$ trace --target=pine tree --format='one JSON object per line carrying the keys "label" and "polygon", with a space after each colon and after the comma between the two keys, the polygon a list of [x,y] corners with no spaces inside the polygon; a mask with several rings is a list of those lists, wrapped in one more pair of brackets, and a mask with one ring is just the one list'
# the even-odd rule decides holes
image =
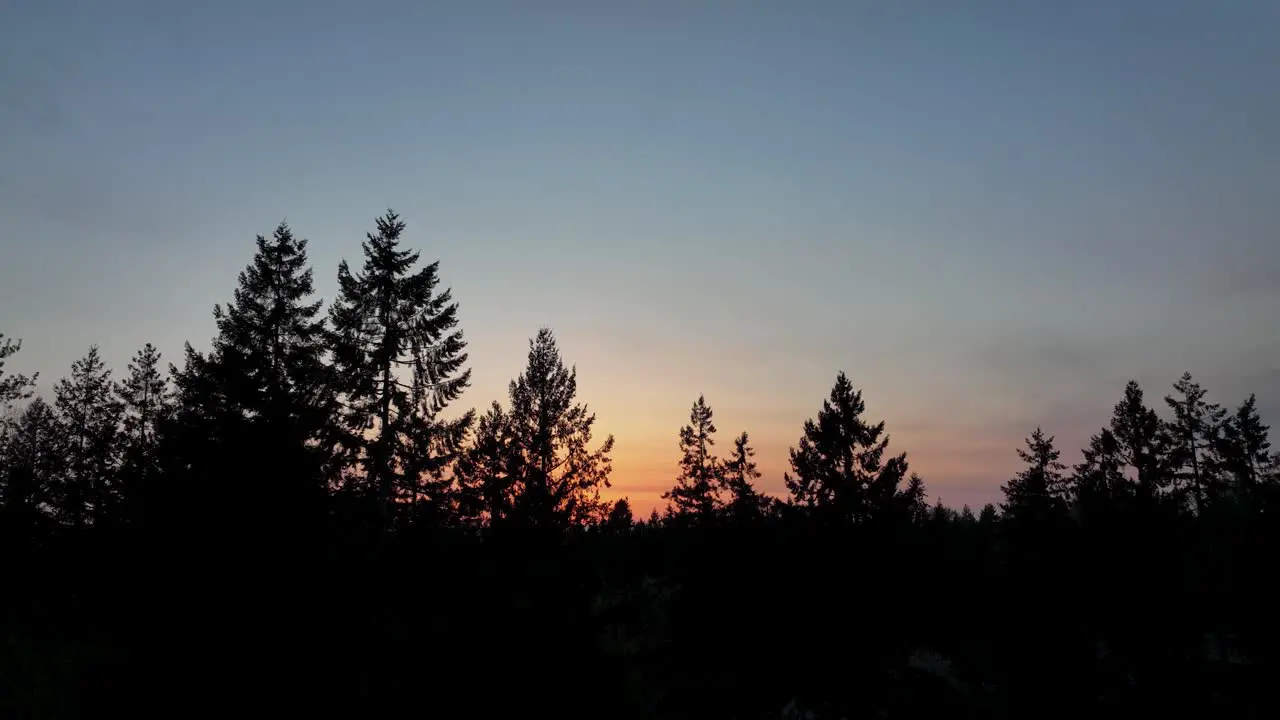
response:
{"label": "pine tree", "polygon": [[438,261],[414,270],[421,253],[399,247],[405,224],[389,209],[363,244],[364,263],[360,272],[353,275],[344,259],[338,269],[339,297],[330,310],[334,370],[343,405],[341,442],[345,452],[345,485],[368,493],[377,500],[383,528],[388,527],[398,503],[425,499],[441,508],[453,505],[448,469],[457,458],[475,417],[471,411],[451,421],[441,415],[470,383],[470,370],[462,369],[467,360],[464,336],[457,327],[457,308],[448,289],[439,292]]}
{"label": "pine tree", "polygon": [[748,434],[744,431],[734,441],[734,449],[730,458],[724,463],[722,478],[723,485],[729,496],[727,510],[731,518],[750,521],[769,514],[770,498],[757,492],[753,484],[762,476],[754,460],[755,450],[750,446]]}
{"label": "pine tree", "polygon": [[674,504],[673,513],[679,517],[694,518],[705,521],[713,517],[723,504],[717,493],[721,486],[721,465],[712,452],[716,429],[713,422],[713,412],[701,394],[691,408],[689,424],[681,428],[679,435],[679,446],[681,451],[680,468],[674,487],[661,496]]}
{"label": "pine tree", "polygon": [[1018,457],[1028,466],[1001,488],[1006,497],[1000,508],[1005,516],[1015,522],[1046,523],[1065,516],[1067,508],[1065,498],[1066,479],[1064,473],[1066,466],[1060,462],[1060,452],[1054,446],[1054,436],[1046,436],[1038,426],[1030,437],[1026,439],[1026,449],[1018,448]]}
{"label": "pine tree", "polygon": [[599,491],[609,486],[610,458],[614,440],[610,434],[595,451],[590,448],[592,428],[596,419],[584,404],[576,403],[576,368],[565,368],[552,332],[544,327],[531,342],[526,369],[509,387],[510,407],[506,418],[514,457],[510,462],[514,493],[513,513],[520,522],[542,527],[559,528],[587,525],[600,520],[604,514]]}
{"label": "pine tree", "polygon": [[884,423],[868,424],[862,417],[865,407],[861,391],[856,390],[842,371],[816,420],[807,420],[798,447],[790,450],[790,460],[794,475],[784,475],[784,481],[790,493],[790,504],[834,520],[860,522],[881,515],[896,497],[898,487],[907,474],[906,453],[884,460],[889,440],[884,431]]}
{"label": "pine tree", "polygon": [[[917,473],[912,473],[909,478],[907,486],[898,496],[898,500],[905,518],[911,523],[918,524],[922,522],[929,513],[929,508],[927,504],[927,492],[922,478]],[[937,507],[943,507],[941,498],[938,498]]]}
{"label": "pine tree", "polygon": [[13,422],[0,445],[0,530],[6,543],[29,543],[36,534],[55,498],[63,473],[66,454],[66,432],[56,413],[41,397],[36,396]]}
{"label": "pine tree", "polygon": [[1217,462],[1215,451],[1219,448],[1225,410],[1204,400],[1206,392],[1187,372],[1173,385],[1176,395],[1165,396],[1165,401],[1174,414],[1173,420],[1161,425],[1175,481],[1184,481],[1191,491],[1197,510],[1202,509],[1208,497],[1216,491],[1218,483],[1213,470]]}
{"label": "pine tree", "polygon": [[1165,448],[1162,441],[1160,420],[1156,412],[1145,405],[1143,392],[1137,382],[1131,380],[1126,385],[1124,397],[1114,408],[1110,426],[1111,433],[1116,442],[1118,451],[1126,466],[1132,470],[1139,497],[1150,501],[1169,486]]}
{"label": "pine tree", "polygon": [[260,234],[255,239],[256,251],[249,265],[240,274],[232,303],[215,306],[214,314],[219,332],[213,343],[213,353],[231,402],[242,414],[279,433],[278,437],[306,441],[319,437],[328,408],[324,403],[327,380],[324,369],[325,329],[320,300],[313,300],[313,273],[307,258],[307,239],[295,237],[286,222],[281,222],[269,240]]}
{"label": "pine tree", "polygon": [[983,506],[978,517],[978,521],[981,526],[989,528],[995,526],[999,520],[999,513],[994,503],[988,503]]}
{"label": "pine tree", "polygon": [[612,503],[602,529],[613,534],[623,534],[629,532],[635,524],[629,500],[624,497]]}
{"label": "pine tree", "polygon": [[32,390],[39,375],[28,376],[11,374],[6,377],[4,370],[5,360],[21,350],[21,340],[14,341],[6,339],[4,335],[0,332],[0,413],[7,412],[12,403],[31,397]]}
{"label": "pine tree", "polygon": [[123,412],[121,440],[123,446],[120,475],[120,490],[128,506],[127,513],[135,520],[140,512],[144,497],[159,478],[161,467],[159,448],[162,429],[171,418],[174,410],[173,392],[161,370],[161,353],[149,342],[138,352],[128,366],[129,376],[114,388]]}
{"label": "pine tree", "polygon": [[73,363],[70,377],[60,380],[55,386],[55,407],[60,417],[65,434],[65,456],[66,470],[58,492],[56,505],[60,518],[73,528],[82,529],[89,523],[101,524],[107,521],[116,500],[115,475],[119,459],[118,436],[122,405],[114,395],[110,372],[101,359],[96,346],[91,346],[85,357]]}
{"label": "pine tree", "polygon": [[1075,466],[1071,482],[1071,500],[1081,506],[1086,513],[1119,502],[1132,494],[1129,482],[1124,473],[1125,463],[1119,442],[1110,428],[1105,428],[1090,438],[1089,446],[1082,451],[1083,460]]}
{"label": "pine tree", "polygon": [[507,415],[499,403],[493,402],[486,413],[478,417],[472,441],[459,456],[453,472],[459,491],[459,521],[471,525],[500,524],[510,516],[514,503],[514,479],[518,473],[513,464],[517,460],[507,426]]}
{"label": "pine tree", "polygon": [[1258,485],[1267,481],[1273,473],[1274,459],[1270,452],[1269,426],[1264,424],[1257,411],[1255,395],[1251,394],[1222,425],[1222,434],[1219,441],[1219,454],[1225,471],[1232,477],[1237,488],[1246,493],[1250,492]]}

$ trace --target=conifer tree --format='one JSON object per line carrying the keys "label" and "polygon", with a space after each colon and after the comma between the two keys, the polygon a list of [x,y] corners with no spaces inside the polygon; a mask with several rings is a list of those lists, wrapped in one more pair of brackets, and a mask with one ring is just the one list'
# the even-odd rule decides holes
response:
{"label": "conifer tree", "polygon": [[1071,501],[1079,504],[1086,513],[1111,505],[1132,495],[1131,486],[1124,473],[1125,463],[1119,442],[1110,428],[1105,428],[1091,437],[1088,446],[1082,452],[1082,461],[1075,466],[1071,481]]}
{"label": "conifer tree", "polygon": [[63,425],[51,406],[37,395],[15,419],[0,444],[0,532],[6,542],[29,543],[47,516],[62,477],[66,455],[66,434]]}
{"label": "conifer tree", "polygon": [[363,244],[363,269],[353,274],[344,259],[338,269],[339,297],[330,309],[334,373],[343,406],[341,442],[345,457],[344,485],[362,490],[376,499],[384,528],[388,527],[398,502],[424,499],[442,508],[453,504],[447,470],[456,459],[474,418],[472,411],[450,420],[442,414],[470,383],[470,370],[462,369],[467,360],[463,332],[457,329],[457,308],[449,289],[439,290],[438,261],[415,269],[421,253],[400,247],[405,223],[389,209]]}
{"label": "conifer tree", "polygon": [[472,441],[459,456],[453,473],[458,484],[460,521],[470,524],[500,524],[510,516],[514,503],[514,480],[517,474],[514,463],[518,458],[512,449],[512,441],[507,425],[507,415],[499,403],[493,402],[488,410],[477,419]]}
{"label": "conifer tree", "polygon": [[1274,459],[1270,452],[1269,426],[1264,424],[1257,410],[1255,395],[1251,394],[1223,424],[1218,453],[1222,459],[1223,468],[1232,478],[1237,488],[1246,493],[1250,492],[1258,485],[1267,481],[1273,473]]}
{"label": "conifer tree", "polygon": [[999,520],[999,513],[994,503],[988,503],[984,505],[979,514],[978,519],[980,525],[986,527],[993,527]]}
{"label": "conifer tree", "polygon": [[1066,466],[1060,462],[1060,451],[1055,448],[1053,436],[1046,436],[1038,426],[1026,441],[1026,449],[1018,448],[1018,457],[1028,466],[1001,488],[1006,497],[1001,507],[1006,518],[1019,523],[1046,523],[1065,516],[1067,508],[1065,496],[1066,479],[1064,473]]}
{"label": "conifer tree", "polygon": [[682,427],[679,433],[679,446],[681,451],[680,472],[672,489],[661,496],[673,503],[673,514],[680,517],[695,518],[705,521],[713,517],[723,504],[717,493],[721,486],[721,464],[712,451],[716,429],[713,420],[713,411],[706,403],[704,397],[700,395],[691,408],[689,424]]}
{"label": "conifer tree", "polygon": [[56,506],[61,519],[73,528],[82,529],[90,523],[101,524],[107,520],[116,499],[115,475],[119,459],[119,424],[122,406],[114,394],[110,371],[101,360],[96,346],[91,346],[85,357],[73,363],[70,377],[60,380],[55,386],[55,407],[60,417],[65,435],[65,471],[58,489]]}
{"label": "conifer tree", "polygon": [[1225,409],[1205,401],[1206,391],[1185,372],[1173,386],[1176,394],[1165,397],[1165,402],[1173,412],[1173,419],[1161,425],[1174,480],[1191,491],[1197,510],[1202,509],[1208,497],[1216,491],[1217,485],[1214,469],[1218,464],[1215,452],[1219,448]]}
{"label": "conifer tree", "polygon": [[560,529],[591,524],[604,518],[600,490],[609,486],[610,458],[614,440],[610,434],[598,448],[590,448],[595,415],[585,405],[576,402],[576,368],[565,368],[552,331],[544,327],[531,342],[526,369],[509,387],[510,406],[506,423],[513,458],[508,460],[514,493],[513,514],[519,522],[535,526]]}
{"label": "conifer tree", "polygon": [[[906,488],[897,497],[898,503],[901,507],[906,519],[913,523],[921,523],[928,514],[927,495],[923,479],[917,473],[911,473]],[[937,507],[943,507],[941,497],[937,501]]]}
{"label": "conifer tree", "polygon": [[270,433],[274,442],[300,445],[321,438],[332,407],[327,403],[328,381],[323,360],[325,352],[325,327],[320,300],[313,300],[313,273],[308,263],[306,238],[295,237],[287,223],[281,222],[270,239],[259,234],[255,239],[256,251],[249,265],[240,274],[232,303],[213,308],[219,333],[213,343],[213,367],[232,407],[260,432]]}
{"label": "conifer tree", "polygon": [[1139,497],[1148,500],[1153,499],[1169,485],[1165,447],[1162,441],[1160,420],[1156,412],[1145,405],[1143,392],[1137,382],[1131,380],[1126,385],[1123,399],[1114,408],[1109,430],[1116,441],[1118,452],[1127,467],[1131,469]]}
{"label": "conifer tree", "polygon": [[149,342],[138,352],[128,366],[129,376],[115,387],[123,415],[121,434],[122,454],[120,475],[121,493],[129,506],[127,513],[136,519],[144,495],[158,479],[161,469],[159,450],[161,430],[171,418],[174,410],[173,393],[167,378],[161,372],[161,353]]}
{"label": "conifer tree", "polygon": [[865,404],[860,390],[856,390],[845,374],[841,371],[816,420],[807,420],[798,447],[791,450],[790,459],[794,475],[786,474],[783,479],[790,494],[790,504],[833,520],[861,522],[883,515],[888,500],[896,499],[898,487],[907,474],[908,467],[905,453],[885,459],[889,438],[884,432],[884,421],[871,425],[863,419]]}
{"label": "conifer tree", "polygon": [[602,528],[607,532],[617,534],[629,532],[634,524],[634,520],[629,500],[624,497],[612,503]]}
{"label": "conifer tree", "polygon": [[11,404],[19,400],[27,399],[31,396],[32,388],[38,378],[38,374],[29,378],[23,375],[13,374],[6,376],[4,369],[5,360],[21,350],[21,340],[14,341],[8,339],[0,332],[0,414],[7,412]]}
{"label": "conifer tree", "polygon": [[762,476],[754,460],[755,450],[750,446],[748,434],[744,431],[734,441],[734,448],[732,454],[725,462],[723,468],[722,481],[729,498],[726,509],[731,517],[742,520],[755,520],[769,513],[770,498],[759,493],[753,484]]}

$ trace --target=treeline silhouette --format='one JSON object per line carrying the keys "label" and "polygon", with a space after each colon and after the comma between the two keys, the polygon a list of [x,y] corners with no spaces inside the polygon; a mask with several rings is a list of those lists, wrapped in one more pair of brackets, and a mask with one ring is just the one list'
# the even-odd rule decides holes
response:
{"label": "treeline silhouette", "polygon": [[842,372],[791,450],[785,498],[762,493],[748,433],[719,446],[712,407],[699,396],[677,438],[681,457],[665,513],[635,521],[627,500],[605,501],[613,437],[593,438],[595,417],[576,395],[576,370],[564,363],[551,330],[539,329],[505,402],[465,412],[459,402],[471,379],[456,307],[437,267],[401,244],[405,223],[389,210],[363,242],[360,268],[339,264],[337,297],[326,309],[314,296],[306,242],[283,224],[262,238],[229,303],[213,308],[218,333],[207,353],[186,345],[178,367],[147,344],[117,376],[92,347],[54,387],[51,400],[33,395],[36,379],[2,371],[21,343],[0,339],[0,562],[3,569],[0,716],[24,717],[325,711],[342,715],[652,717],[1027,717],[1092,712],[1190,712],[1247,717],[1269,707],[1267,679],[1276,659],[1274,559],[1280,546],[1280,468],[1252,395],[1232,411],[1211,403],[1189,374],[1176,381],[1160,415],[1133,381],[1075,467],[1064,466],[1052,436],[1036,428],[1018,453],[1026,467],[1003,485],[1004,503],[974,511],[934,504],[882,423],[867,418],[862,393]]}

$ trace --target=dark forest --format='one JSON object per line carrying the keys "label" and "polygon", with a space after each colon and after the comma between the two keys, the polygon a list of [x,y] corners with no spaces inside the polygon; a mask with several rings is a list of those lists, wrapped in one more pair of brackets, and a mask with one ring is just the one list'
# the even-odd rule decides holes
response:
{"label": "dark forest", "polygon": [[782,497],[761,492],[749,432],[717,433],[712,398],[692,397],[689,417],[672,417],[672,446],[681,452],[664,513],[636,519],[626,500],[606,501],[613,437],[602,437],[551,330],[532,328],[526,365],[503,399],[473,410],[464,327],[441,268],[410,248],[400,216],[388,210],[360,246],[359,261],[336,268],[339,292],[327,305],[314,296],[306,242],[283,223],[257,245],[228,302],[212,309],[218,332],[206,351],[186,344],[172,360],[147,344],[124,369],[110,369],[92,346],[46,398],[35,394],[36,377],[3,372],[22,342],[0,336],[0,634],[0,718],[327,712],[350,717],[834,718],[1079,716],[1084,713],[1193,713],[1225,718],[1262,716],[1280,645],[1268,561],[1280,550],[1280,464],[1252,396],[1216,405],[1189,372],[1149,394],[1131,381],[1074,466],[1065,465],[1050,428],[1027,428],[1022,471],[1002,482],[1003,503],[974,509],[935,502],[884,424],[868,417],[856,376],[833,368],[830,396],[813,398],[813,417],[797,429]]}

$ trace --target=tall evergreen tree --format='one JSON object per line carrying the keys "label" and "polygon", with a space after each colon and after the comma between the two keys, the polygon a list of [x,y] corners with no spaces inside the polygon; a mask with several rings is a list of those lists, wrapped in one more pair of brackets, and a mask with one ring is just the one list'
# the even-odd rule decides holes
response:
{"label": "tall evergreen tree", "polygon": [[1251,394],[1223,424],[1218,453],[1222,459],[1223,468],[1232,478],[1237,488],[1246,493],[1252,491],[1257,485],[1270,479],[1273,469],[1274,459],[1270,452],[1269,426],[1264,424],[1257,410],[1255,395]]}
{"label": "tall evergreen tree", "polygon": [[377,501],[384,529],[388,525],[400,500],[413,503],[423,498],[439,507],[451,506],[451,482],[446,473],[458,455],[475,415],[470,411],[455,419],[444,419],[443,412],[470,383],[470,370],[463,370],[467,357],[462,330],[457,330],[457,307],[448,289],[439,291],[438,261],[414,270],[421,253],[400,248],[405,223],[389,209],[363,244],[364,263],[361,272],[353,274],[344,259],[338,269],[339,297],[330,310],[334,369],[343,404],[341,441],[345,452],[346,485],[369,492]]}
{"label": "tall evergreen tree", "polygon": [[122,406],[114,394],[110,371],[102,361],[96,346],[91,346],[85,357],[73,363],[70,377],[60,380],[55,386],[55,407],[61,419],[65,435],[65,471],[57,497],[56,507],[63,521],[76,529],[83,529],[88,523],[103,524],[113,510],[116,498],[115,475],[119,459],[119,424]]}
{"label": "tall evergreen tree", "polygon": [[66,432],[56,413],[41,397],[36,396],[17,417],[0,445],[0,537],[6,543],[27,544],[33,539],[51,507],[62,476],[66,455]]}
{"label": "tall evergreen tree", "polygon": [[256,252],[249,265],[240,274],[232,303],[213,309],[218,331],[211,355],[220,385],[224,387],[233,408],[254,424],[255,432],[269,432],[274,442],[302,444],[322,438],[332,405],[328,404],[328,380],[323,360],[325,352],[325,327],[320,300],[313,300],[313,275],[306,253],[308,241],[293,234],[287,223],[281,222],[270,239],[260,235],[255,238]]}
{"label": "tall evergreen tree", "polygon": [[1136,381],[1131,380],[1126,385],[1123,399],[1114,408],[1110,426],[1120,456],[1131,471],[1139,497],[1148,500],[1153,499],[1169,485],[1165,448],[1162,439],[1160,419],[1154,410],[1147,407],[1144,401],[1144,393]]}
{"label": "tall evergreen tree", "polygon": [[137,519],[144,496],[158,480],[161,470],[159,447],[162,429],[171,418],[174,410],[173,393],[167,378],[161,371],[161,353],[150,342],[138,351],[128,367],[129,376],[115,387],[123,415],[121,434],[122,452],[120,476],[121,492],[128,507],[127,512],[132,519]]}
{"label": "tall evergreen tree", "polygon": [[13,374],[6,376],[4,370],[5,360],[21,350],[21,340],[14,341],[8,339],[0,332],[0,413],[5,413],[13,402],[29,398],[38,375],[34,375],[29,378],[23,375]]}
{"label": "tall evergreen tree", "polygon": [[1085,513],[1116,503],[1131,495],[1130,484],[1124,473],[1125,463],[1118,440],[1110,428],[1105,428],[1090,438],[1089,446],[1082,451],[1082,461],[1075,466],[1071,481],[1071,500],[1079,505]]}
{"label": "tall evergreen tree", "polygon": [[1190,490],[1198,510],[1204,507],[1207,497],[1215,492],[1218,485],[1214,470],[1218,464],[1215,452],[1219,448],[1225,409],[1205,401],[1206,392],[1187,372],[1173,385],[1176,395],[1165,396],[1165,402],[1173,412],[1173,420],[1161,425],[1175,482],[1180,482],[1182,487]]}
{"label": "tall evergreen tree", "polygon": [[526,370],[509,385],[510,408],[507,414],[506,428],[510,438],[510,452],[515,456],[507,462],[512,474],[514,496],[513,513],[519,522],[545,528],[562,528],[587,525],[602,519],[604,507],[600,500],[600,490],[609,486],[610,456],[615,441],[610,434],[596,450],[590,447],[595,417],[584,404],[576,402],[576,368],[565,368],[552,331],[543,327],[531,341]]}
{"label": "tall evergreen tree", "polygon": [[719,490],[721,486],[721,464],[712,451],[716,429],[713,420],[713,410],[705,403],[705,397],[700,395],[691,408],[689,424],[682,427],[679,433],[679,446],[681,451],[680,472],[673,487],[661,496],[673,504],[673,514],[683,517],[709,520],[722,506]]}
{"label": "tall evergreen tree", "polygon": [[629,532],[635,524],[629,500],[624,497],[617,500],[611,504],[607,517],[603,524],[603,528],[607,532],[617,534]]}
{"label": "tall evergreen tree", "polygon": [[459,489],[460,520],[472,524],[501,524],[512,512],[514,504],[514,484],[518,471],[514,464],[518,458],[512,447],[512,438],[508,428],[507,414],[496,400],[483,415],[478,416],[472,441],[458,457],[454,473]]}
{"label": "tall evergreen tree", "polygon": [[1032,524],[1050,522],[1064,517],[1067,509],[1065,465],[1060,462],[1060,451],[1055,448],[1053,436],[1046,436],[1038,426],[1026,441],[1026,449],[1018,448],[1018,457],[1028,466],[1001,488],[1006,498],[1001,506],[1004,516],[1015,522]]}
{"label": "tall evergreen tree", "polygon": [[872,425],[864,420],[865,404],[860,390],[856,390],[845,374],[841,371],[816,420],[807,420],[798,447],[790,450],[790,460],[794,475],[786,474],[783,479],[790,494],[790,504],[831,519],[859,522],[879,516],[894,506],[899,486],[907,475],[908,467],[905,453],[885,459],[889,438],[884,432],[884,421]]}
{"label": "tall evergreen tree", "polygon": [[748,434],[744,431],[734,441],[734,448],[731,456],[724,462],[722,480],[729,497],[727,508],[730,517],[742,520],[755,520],[769,513],[770,498],[759,493],[755,488],[755,482],[761,475],[754,460],[755,450],[750,446]]}

